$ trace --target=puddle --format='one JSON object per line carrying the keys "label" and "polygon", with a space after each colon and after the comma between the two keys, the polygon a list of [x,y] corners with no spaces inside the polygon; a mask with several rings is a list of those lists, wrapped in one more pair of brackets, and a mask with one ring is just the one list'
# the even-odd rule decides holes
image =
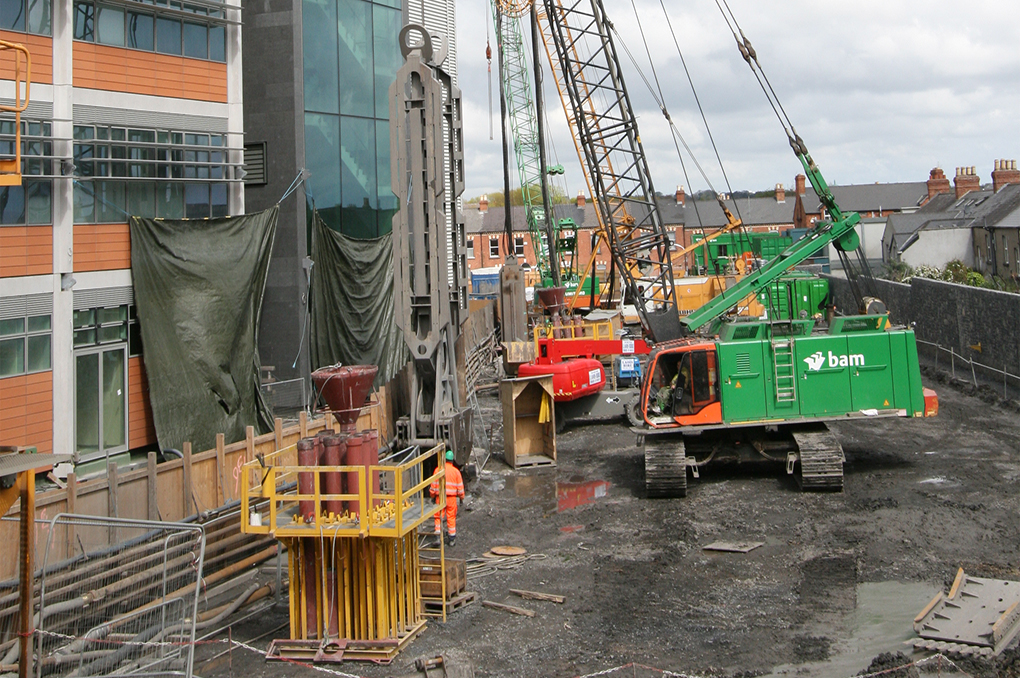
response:
{"label": "puddle", "polygon": [[[916,637],[912,624],[914,616],[935,596],[939,589],[924,583],[904,583],[892,581],[860,584],[857,588],[857,608],[848,622],[850,638],[832,638],[831,657],[826,661],[776,667],[770,677],[806,676],[835,677],[852,676],[866,668],[874,657],[884,652],[902,652],[909,657],[913,649],[902,643]],[[805,634],[812,635],[809,629],[805,629]]]}
{"label": "puddle", "polygon": [[510,475],[505,478],[505,489],[514,493],[515,497],[540,499],[550,497],[554,492],[555,484],[555,476],[551,474],[528,474],[524,475]]}
{"label": "puddle", "polygon": [[602,480],[584,482],[562,483],[556,483],[557,497],[557,511],[561,512],[594,502],[607,495],[610,482]]}

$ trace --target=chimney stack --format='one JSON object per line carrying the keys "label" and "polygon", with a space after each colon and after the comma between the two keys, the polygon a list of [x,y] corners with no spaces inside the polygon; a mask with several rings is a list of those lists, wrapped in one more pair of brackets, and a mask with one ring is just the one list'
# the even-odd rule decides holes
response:
{"label": "chimney stack", "polygon": [[785,203],[785,191],[784,187],[782,183],[777,183],[775,191],[775,196],[777,203]]}
{"label": "chimney stack", "polygon": [[686,198],[685,191],[684,187],[678,185],[676,190],[675,197],[676,205],[683,206],[685,205]]}
{"label": "chimney stack", "polygon": [[949,193],[953,190],[950,182],[945,176],[944,171],[940,168],[936,167],[931,170],[929,178],[927,182],[928,196],[928,201],[937,195],[943,193]]}
{"label": "chimney stack", "polygon": [[796,194],[802,196],[806,194],[806,178],[804,174],[799,174],[795,176]]}
{"label": "chimney stack", "polygon": [[576,203],[577,208],[583,208],[586,203],[586,198],[582,191],[579,191],[577,196]]}
{"label": "chimney stack", "polygon": [[954,181],[956,198],[959,199],[969,192],[973,191],[980,190],[980,180],[973,165],[969,167],[957,167]]}
{"label": "chimney stack", "polygon": [[992,173],[993,191],[997,192],[1006,185],[1011,184],[1020,183],[1020,171],[1017,171],[1016,160],[1003,160],[994,160],[994,170]]}
{"label": "chimney stack", "polygon": [[478,208],[480,213],[486,213],[489,205],[489,201],[487,195],[482,195],[479,201]]}

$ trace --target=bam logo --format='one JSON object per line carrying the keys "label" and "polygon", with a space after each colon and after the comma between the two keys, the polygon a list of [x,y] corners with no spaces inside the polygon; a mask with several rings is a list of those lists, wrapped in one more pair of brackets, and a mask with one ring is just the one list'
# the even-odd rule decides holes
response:
{"label": "bam logo", "polygon": [[837,355],[830,351],[826,357],[820,350],[812,355],[803,360],[808,366],[808,371],[819,371],[826,362],[830,368],[854,366],[865,366],[864,354]]}

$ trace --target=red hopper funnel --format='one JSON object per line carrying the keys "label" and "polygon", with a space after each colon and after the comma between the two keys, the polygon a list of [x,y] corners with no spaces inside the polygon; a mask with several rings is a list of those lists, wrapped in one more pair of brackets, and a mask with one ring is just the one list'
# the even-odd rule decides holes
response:
{"label": "red hopper funnel", "polygon": [[311,375],[314,384],[342,428],[347,428],[355,423],[367,398],[378,369],[377,365],[334,365],[315,370]]}

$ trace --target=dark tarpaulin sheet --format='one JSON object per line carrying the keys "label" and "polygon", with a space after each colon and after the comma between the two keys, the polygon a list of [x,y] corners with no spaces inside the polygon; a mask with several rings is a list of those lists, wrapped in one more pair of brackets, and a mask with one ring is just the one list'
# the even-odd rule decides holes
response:
{"label": "dark tarpaulin sheet", "polygon": [[313,369],[334,364],[373,364],[379,367],[375,382],[376,387],[385,384],[401,369],[410,357],[401,331],[394,322],[394,282],[391,234],[374,239],[358,239],[347,237],[330,229],[313,210],[313,226],[311,292],[310,356]]}
{"label": "dark tarpaulin sheet", "polygon": [[218,219],[167,220],[132,217],[130,222],[131,256],[134,292],[142,337],[144,359],[157,438],[162,449],[177,448],[189,440],[198,452],[214,447],[216,433],[224,432],[227,444],[245,438],[245,426],[253,425],[258,435],[273,430],[272,415],[260,392],[260,362],[257,350],[257,336],[264,289],[278,216],[278,206],[259,213]]}

